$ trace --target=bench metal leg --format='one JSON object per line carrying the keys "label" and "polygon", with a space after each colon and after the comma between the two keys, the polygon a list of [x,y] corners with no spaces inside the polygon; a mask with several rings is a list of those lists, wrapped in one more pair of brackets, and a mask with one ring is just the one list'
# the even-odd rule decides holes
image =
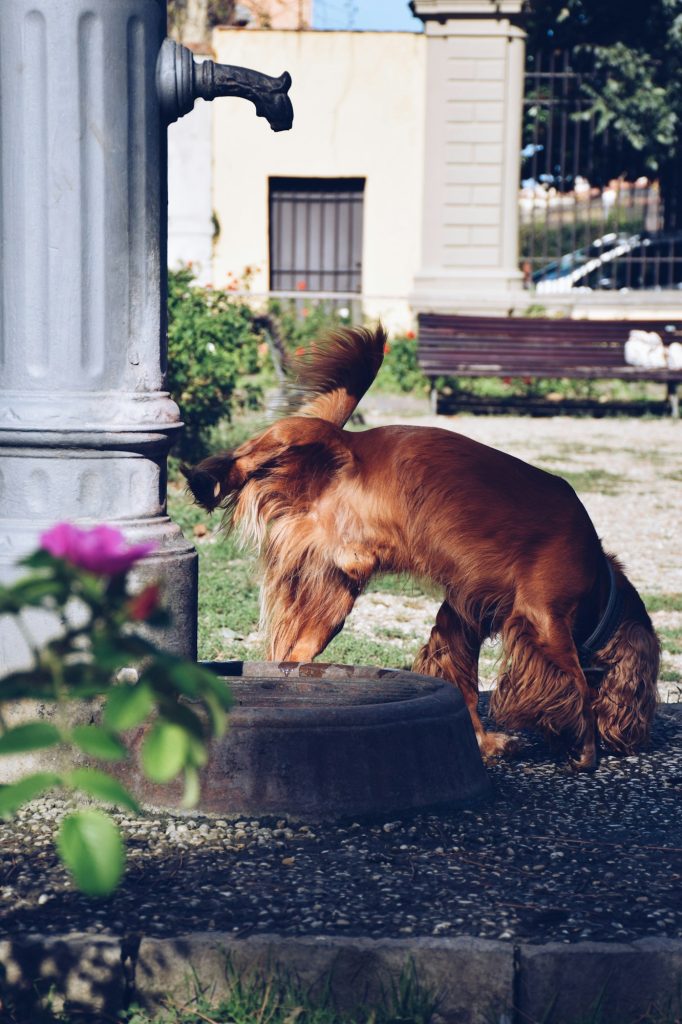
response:
{"label": "bench metal leg", "polygon": [[667,384],[667,395],[671,409],[671,416],[677,419],[680,415],[680,402],[677,383],[670,380]]}
{"label": "bench metal leg", "polygon": [[435,382],[431,381],[430,400],[430,410],[433,415],[438,414],[438,408],[439,400],[438,391],[435,385]]}

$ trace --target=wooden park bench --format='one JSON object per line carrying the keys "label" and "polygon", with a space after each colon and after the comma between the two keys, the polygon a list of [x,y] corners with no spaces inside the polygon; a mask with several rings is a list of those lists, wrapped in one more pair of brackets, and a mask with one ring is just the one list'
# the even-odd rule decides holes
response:
{"label": "wooden park bench", "polygon": [[682,341],[682,321],[607,321],[558,318],[464,316],[428,313],[418,315],[418,361],[423,372],[431,381],[431,405],[434,412],[439,411],[442,400],[435,383],[439,377],[512,377],[590,379],[619,379],[627,381],[656,381],[665,384],[672,415],[679,416],[678,383],[682,381],[682,370],[641,368],[627,364],[624,357],[624,346],[631,330],[657,331],[667,344],[674,340]]}

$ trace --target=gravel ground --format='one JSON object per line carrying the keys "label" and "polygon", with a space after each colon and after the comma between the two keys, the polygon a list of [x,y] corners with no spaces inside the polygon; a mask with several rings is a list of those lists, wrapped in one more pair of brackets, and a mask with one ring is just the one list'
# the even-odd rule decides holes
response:
{"label": "gravel ground", "polygon": [[10,826],[3,826],[0,842],[1,911],[0,930],[3,934],[91,931],[122,936],[138,933],[159,936],[209,930],[230,931],[239,936],[256,933],[388,936],[470,935],[514,941],[627,940],[650,935],[679,936],[682,929],[682,816],[678,813],[682,788],[682,712],[670,705],[659,713],[652,751],[635,758],[604,757],[594,775],[577,775],[552,758],[543,744],[531,738],[519,759],[490,768],[495,796],[478,809],[372,824],[351,823],[340,826],[289,826],[286,821],[250,821],[233,823],[202,817],[155,816],[142,820],[120,818],[128,839],[129,866],[121,889],[107,901],[91,901],[74,892],[54,853],[51,836],[65,803],[47,799],[34,803]]}
{"label": "gravel ground", "polygon": [[[55,855],[51,836],[68,805],[49,798],[30,804],[15,821],[0,825],[0,934],[54,934],[75,931],[163,936],[212,929],[236,933],[335,934],[371,936],[470,935],[514,941],[628,940],[649,935],[679,936],[682,929],[682,705],[662,704],[650,751],[633,758],[604,757],[594,775],[576,775],[532,736],[516,760],[491,767],[494,799],[476,810],[384,822],[302,827],[282,821],[229,822],[202,817],[147,816],[144,820],[120,818],[128,841],[128,870],[120,890],[108,901],[90,901],[75,892]],[[543,420],[470,417],[436,421],[557,471],[609,473],[596,490],[579,490],[608,547],[624,559],[637,586],[646,593],[682,593],[682,562],[677,556],[679,482],[682,478],[682,425],[661,420]],[[384,621],[407,635],[416,625],[427,634],[437,603],[428,598],[373,594],[359,603],[347,628],[371,630]],[[657,624],[679,629],[680,612],[657,612]],[[663,691],[664,700],[679,699],[679,684]]]}

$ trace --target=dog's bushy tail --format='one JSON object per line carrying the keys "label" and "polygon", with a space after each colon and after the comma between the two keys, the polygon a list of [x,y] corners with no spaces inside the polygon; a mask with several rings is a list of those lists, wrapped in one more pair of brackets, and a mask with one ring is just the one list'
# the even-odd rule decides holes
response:
{"label": "dog's bushy tail", "polygon": [[181,466],[195,500],[209,512],[220,507],[224,513],[224,525],[228,528],[239,523],[245,535],[258,545],[264,537],[265,525],[295,507],[297,499],[307,502],[340,467],[352,463],[353,459],[341,429],[375,378],[383,359],[386,337],[384,329],[380,326],[373,330],[365,328],[344,328],[334,331],[315,343],[305,355],[289,364],[291,383],[285,403],[287,416],[233,451],[210,456],[194,467]]}
{"label": "dog's bushy tail", "polygon": [[383,326],[373,329],[358,327],[336,329],[315,342],[307,353],[288,362],[290,380],[284,403],[284,414],[320,418],[340,427],[345,424],[374,380],[382,363],[387,337]]}

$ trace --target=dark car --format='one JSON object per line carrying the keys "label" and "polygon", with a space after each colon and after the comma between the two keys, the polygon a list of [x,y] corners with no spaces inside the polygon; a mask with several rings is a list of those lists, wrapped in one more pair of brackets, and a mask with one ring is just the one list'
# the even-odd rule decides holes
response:
{"label": "dark car", "polygon": [[627,236],[611,233],[597,239],[587,247],[565,255],[533,274],[532,279],[538,293],[565,292],[576,289],[605,290],[682,289],[682,232],[672,233],[643,233]]}

